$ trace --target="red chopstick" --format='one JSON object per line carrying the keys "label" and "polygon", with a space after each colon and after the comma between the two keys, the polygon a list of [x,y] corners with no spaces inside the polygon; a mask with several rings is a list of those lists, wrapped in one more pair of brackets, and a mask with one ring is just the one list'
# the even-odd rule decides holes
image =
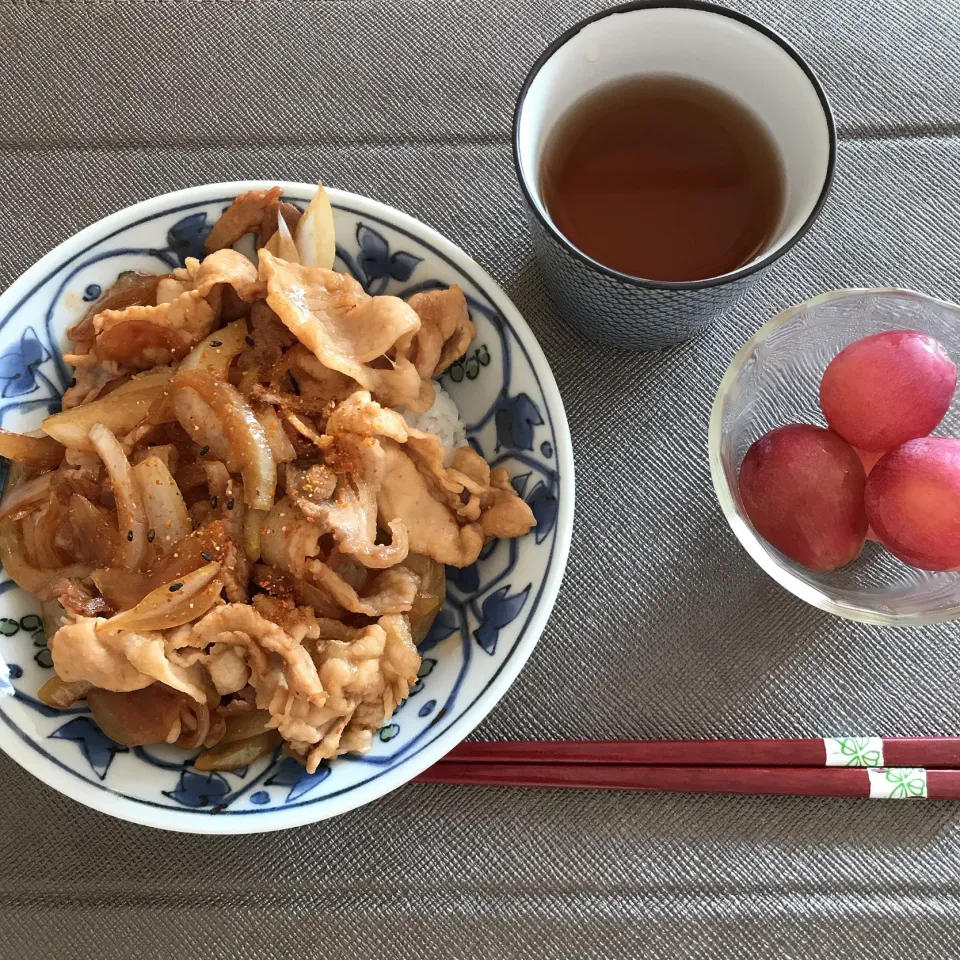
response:
{"label": "red chopstick", "polygon": [[491,763],[581,764],[598,765],[613,764],[675,766],[680,765],[784,767],[861,766],[881,766],[960,769],[960,737],[882,738],[866,737],[840,737],[836,738],[727,740],[569,741],[474,742],[461,744],[443,758],[442,763],[455,762],[462,764]]}
{"label": "red chopstick", "polygon": [[837,737],[784,740],[569,741],[463,743],[415,780],[422,783],[462,784],[561,788],[847,797],[960,799],[960,737],[901,738]]}
{"label": "red chopstick", "polygon": [[415,778],[419,783],[582,789],[812,796],[835,797],[960,799],[960,769],[943,770],[912,768],[721,766],[682,766],[563,763],[460,762],[443,760]]}

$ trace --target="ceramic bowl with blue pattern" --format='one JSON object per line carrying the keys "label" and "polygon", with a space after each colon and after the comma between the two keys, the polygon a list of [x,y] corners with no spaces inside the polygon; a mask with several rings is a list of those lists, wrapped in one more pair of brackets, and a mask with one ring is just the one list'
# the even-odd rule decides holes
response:
{"label": "ceramic bowl with blue pattern", "polygon": [[[447,603],[420,649],[423,659],[417,683],[366,756],[348,756],[322,765],[313,775],[280,754],[229,774],[196,772],[187,753],[163,746],[127,748],[100,733],[84,705],[61,711],[46,708],[35,696],[53,670],[36,602],[3,574],[0,583],[0,656],[8,664],[14,696],[0,696],[0,745],[8,755],[52,787],[103,812],[150,826],[199,833],[245,833],[280,829],[316,821],[361,806],[410,780],[461,741],[497,703],[519,672],[539,638],[556,597],[570,546],[574,498],[572,449],[562,402],[546,359],[526,323],[491,277],[456,246],[413,218],[373,200],[328,189],[335,213],[338,269],[350,272],[370,294],[408,295],[456,283],[464,290],[478,335],[466,355],[443,374],[442,385],[457,403],[471,443],[495,466],[504,465],[537,519],[535,529],[522,539],[489,543],[474,566],[447,570]],[[203,241],[213,222],[240,192],[272,186],[273,181],[217,184],[191,188],[139,203],[88,227],[44,257],[0,296],[0,427],[21,431],[36,429],[43,418],[59,409],[59,398],[73,375],[62,359],[66,331],[123,271],[169,272],[190,256],[203,257]],[[286,199],[303,208],[317,189],[309,184],[282,183]]]}

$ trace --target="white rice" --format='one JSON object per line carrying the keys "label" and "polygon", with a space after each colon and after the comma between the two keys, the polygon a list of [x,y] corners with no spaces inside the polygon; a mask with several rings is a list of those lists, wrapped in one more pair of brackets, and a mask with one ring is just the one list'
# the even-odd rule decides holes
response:
{"label": "white rice", "polygon": [[466,431],[458,410],[453,400],[437,381],[432,381],[437,393],[435,401],[430,409],[418,415],[406,410],[404,416],[408,425],[422,431],[436,434],[444,445],[451,451],[466,444]]}

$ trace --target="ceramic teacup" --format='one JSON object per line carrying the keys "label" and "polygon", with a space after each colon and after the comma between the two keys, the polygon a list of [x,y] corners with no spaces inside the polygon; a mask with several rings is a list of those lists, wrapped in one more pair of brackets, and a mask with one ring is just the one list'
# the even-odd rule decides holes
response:
{"label": "ceramic teacup", "polygon": [[[603,343],[638,350],[659,348],[696,336],[739,300],[761,273],[795,244],[813,224],[829,192],[835,162],[836,136],[832,113],[824,91],[808,65],[788,43],[762,24],[733,10],[697,0],[642,0],[613,8],[578,23],[552,43],[530,70],[519,96],[514,123],[514,156],[537,256],[549,290],[562,314],[586,336]],[[544,149],[557,123],[579,99],[612,82],[643,74],[675,74],[710,84],[745,104],[764,124],[780,154],[784,180],[784,201],[781,216],[770,240],[751,261],[724,275],[688,282],[650,281],[609,268],[578,249],[554,224],[542,196],[541,177]]]}

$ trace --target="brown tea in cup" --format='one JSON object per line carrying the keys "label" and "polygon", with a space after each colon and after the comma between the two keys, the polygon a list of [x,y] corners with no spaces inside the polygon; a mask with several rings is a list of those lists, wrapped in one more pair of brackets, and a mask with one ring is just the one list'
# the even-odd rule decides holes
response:
{"label": "brown tea in cup", "polygon": [[681,76],[656,74],[635,76],[603,86],[573,105],[558,123],[545,147],[540,173],[542,195],[555,226],[579,249],[603,265],[651,281],[695,281],[722,276],[751,262],[767,246],[777,230],[784,208],[784,172],[778,149],[763,123],[743,103],[712,85]]}

